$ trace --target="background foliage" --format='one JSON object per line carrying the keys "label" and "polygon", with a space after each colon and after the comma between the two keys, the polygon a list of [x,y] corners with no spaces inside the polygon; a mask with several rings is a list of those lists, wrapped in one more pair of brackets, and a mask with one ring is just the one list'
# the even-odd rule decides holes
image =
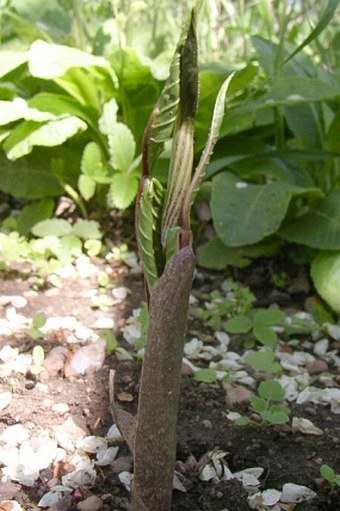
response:
{"label": "background foliage", "polygon": [[[199,243],[204,242],[199,254],[199,264],[220,270],[231,264],[242,267],[258,256],[270,256],[284,248],[297,262],[311,262],[322,253],[336,265],[340,259],[340,40],[338,0],[325,2],[288,0],[279,1],[207,0],[203,4],[198,30],[200,53],[200,102],[195,136],[197,156],[204,146],[217,91],[231,71],[237,71],[229,89],[228,110],[215,151],[198,198],[209,203],[215,235],[208,240],[202,238],[199,222],[196,227]],[[176,1],[86,0],[8,0],[2,3],[0,23],[0,192],[14,198],[15,209],[4,204],[1,211],[3,236],[53,236],[58,228],[54,221],[39,228],[39,222],[54,219],[61,196],[69,196],[85,220],[100,208],[127,209],[135,200],[140,172],[141,144],[145,124],[162,87],[181,27],[178,20],[182,19],[188,6]],[[59,243],[79,249],[79,239],[98,240],[98,232],[93,239],[91,223],[80,238],[73,232],[58,234]],[[165,147],[155,169],[158,179],[166,180],[169,148]]]}

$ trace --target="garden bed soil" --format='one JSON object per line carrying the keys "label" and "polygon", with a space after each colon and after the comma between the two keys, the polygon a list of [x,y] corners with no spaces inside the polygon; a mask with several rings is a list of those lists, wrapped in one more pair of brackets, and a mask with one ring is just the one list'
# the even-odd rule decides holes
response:
{"label": "garden bed soil", "polygon": [[[309,419],[325,433],[319,436],[292,433],[289,426],[254,426],[238,427],[226,417],[228,411],[224,386],[214,386],[195,381],[189,376],[183,376],[178,427],[177,469],[182,475],[186,492],[174,490],[172,511],[248,511],[247,492],[237,480],[213,482],[204,482],[199,479],[198,462],[211,451],[220,449],[226,452],[226,461],[232,472],[251,467],[261,467],[265,469],[261,479],[262,488],[281,488],[284,483],[291,482],[307,486],[318,494],[314,499],[286,508],[295,511],[340,511],[340,490],[332,488],[320,478],[320,465],[326,462],[340,473],[340,415],[332,414],[328,407],[310,404],[293,408],[294,415]],[[113,422],[109,400],[109,370],[116,370],[115,390],[119,404],[132,413],[136,412],[141,362],[132,360],[118,361],[114,354],[107,357],[101,370],[87,375],[67,378],[60,375],[43,380],[49,391],[43,396],[37,384],[39,377],[14,374],[0,382],[1,390],[13,392],[12,403],[0,413],[0,434],[8,425],[21,424],[33,431],[37,429],[50,432],[69,416],[90,435],[104,435]],[[86,290],[94,286],[90,277],[79,280],[65,280],[61,289],[53,292],[47,287],[28,299],[28,306],[20,313],[32,317],[43,309],[47,315],[71,315],[88,325],[96,316],[86,297]],[[296,293],[268,286],[269,262],[258,262],[251,268],[234,273],[234,277],[250,285],[257,295],[258,303],[264,305],[274,298],[285,306],[292,306],[306,299],[311,289],[301,289]],[[83,491],[81,499],[93,494],[102,498],[104,510],[129,510],[129,493],[120,482],[117,474],[107,466],[99,470],[95,486]],[[31,487],[3,480],[0,484],[0,499],[11,499],[17,501],[27,511],[37,510],[38,501],[48,490],[48,483],[54,474],[50,467],[42,472],[38,481]],[[113,275],[119,284],[127,285],[132,291],[126,301],[115,307],[114,314],[118,327],[124,324],[133,307],[139,306],[143,295],[142,276],[133,276],[117,267]],[[27,295],[33,283],[14,272],[10,275],[4,273],[0,282],[0,290],[2,295]],[[35,342],[27,336],[0,337],[0,348],[8,343],[23,352],[31,350]],[[195,279],[196,290],[212,290],[226,275],[205,274],[207,278]],[[119,458],[121,465],[131,470],[132,458],[125,444],[120,449]],[[43,341],[46,353],[56,344],[63,344],[63,331],[60,336]],[[65,504],[65,508],[53,507],[53,511],[65,511],[76,508],[79,498],[74,497]],[[57,403],[66,403],[68,407],[66,414],[52,410]],[[296,281],[305,279],[300,270],[296,270]],[[246,408],[236,406],[233,410],[245,412]],[[201,323],[202,334],[206,327]],[[45,405],[47,396],[50,406]]]}

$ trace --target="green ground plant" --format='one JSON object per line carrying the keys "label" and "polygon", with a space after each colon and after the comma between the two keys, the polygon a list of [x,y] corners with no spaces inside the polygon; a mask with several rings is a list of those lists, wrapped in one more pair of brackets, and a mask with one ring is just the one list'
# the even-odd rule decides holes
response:
{"label": "green ground plant", "polygon": [[[271,256],[285,247],[295,261],[311,262],[316,258],[329,257],[336,266],[339,258],[339,101],[338,0],[319,5],[313,0],[303,3],[284,1],[274,5],[262,0],[246,7],[243,1],[214,0],[203,4],[204,20],[199,24],[201,97],[195,129],[195,158],[204,147],[206,132],[217,92],[230,71],[238,71],[230,87],[230,112],[221,129],[214,157],[205,176],[216,236],[202,248],[199,263],[215,270],[230,265],[243,267],[259,256]],[[27,208],[12,220],[12,229],[28,236],[35,223],[53,216],[58,196],[69,195],[85,218],[98,206],[125,209],[133,203],[137,193],[141,156],[136,148],[140,147],[145,124],[163,85],[170,53],[179,32],[177,20],[183,15],[184,6],[173,1],[157,0],[148,3],[128,1],[82,0],[44,2],[40,0],[12,0],[5,3],[1,16],[0,87],[1,140],[0,169],[0,190],[19,198]],[[325,291],[327,277],[316,259],[312,276],[321,295],[338,311],[339,305],[333,296],[338,295],[336,283]],[[159,159],[156,172],[161,182],[165,183],[170,153],[168,146]]]}
{"label": "green ground plant", "polygon": [[338,487],[340,487],[340,474],[336,473],[334,469],[328,465],[327,464],[323,464],[320,468],[320,473],[323,478],[330,484],[333,489],[337,486]]}
{"label": "green ground plant", "polygon": [[278,381],[274,380],[268,380],[261,382],[258,388],[258,395],[255,395],[250,398],[250,403],[253,410],[259,417],[260,422],[255,421],[244,415],[235,421],[236,425],[243,426],[253,423],[254,424],[259,424],[263,426],[284,424],[290,421],[290,416],[289,418],[290,411],[289,407],[284,404],[284,390]]}

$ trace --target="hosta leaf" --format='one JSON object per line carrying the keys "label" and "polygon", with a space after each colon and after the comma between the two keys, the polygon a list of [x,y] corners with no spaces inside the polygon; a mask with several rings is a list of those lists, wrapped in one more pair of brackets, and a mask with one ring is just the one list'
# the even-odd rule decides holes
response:
{"label": "hosta leaf", "polygon": [[78,49],[56,44],[50,44],[41,40],[36,40],[31,46],[29,52],[29,69],[32,76],[40,78],[49,79],[57,78],[63,76],[68,69],[74,67],[86,67],[91,66],[108,67],[109,63],[105,58],[89,54]]}
{"label": "hosta leaf", "polygon": [[59,219],[53,218],[55,219],[50,219],[44,220],[38,223],[32,228],[32,232],[35,236],[40,237],[54,236],[59,237],[72,233],[72,228],[71,224],[67,221],[63,219]]}
{"label": "hosta leaf", "polygon": [[26,199],[34,199],[43,198],[47,196],[56,196],[62,194],[63,189],[57,176],[53,174],[48,165],[40,163],[35,165],[25,160],[19,160],[15,164],[2,158],[0,160],[0,189],[5,192],[17,197],[22,197]]}
{"label": "hosta leaf", "polygon": [[72,116],[61,119],[54,120],[42,124],[32,121],[25,121],[15,128],[5,141],[3,146],[8,158],[14,160],[30,153],[34,146],[55,146],[60,145],[68,139],[75,135],[79,131],[88,129],[86,123],[77,117]]}
{"label": "hosta leaf", "polygon": [[338,190],[329,195],[321,202],[317,206],[288,224],[279,231],[280,236],[284,239],[311,247],[323,250],[340,250],[340,191]]}
{"label": "hosta leaf", "polygon": [[96,112],[88,105],[82,105],[80,102],[73,98],[65,95],[46,92],[42,92],[34,96],[28,100],[28,106],[42,112],[49,112],[57,116],[61,116],[65,117],[65,114],[78,117],[86,122],[91,126],[96,127],[96,119],[97,121]]}
{"label": "hosta leaf", "polygon": [[25,100],[21,98],[16,98],[12,101],[0,101],[0,125],[5,125],[20,119],[30,120],[40,122],[51,120],[57,118],[53,114],[45,112],[40,111],[34,108],[30,108]]}
{"label": "hosta leaf", "polygon": [[12,51],[8,51],[4,50],[0,52],[0,78],[17,68],[28,60],[28,52]]}
{"label": "hosta leaf", "polygon": [[108,194],[108,202],[110,206],[119,209],[125,209],[131,205],[136,196],[138,188],[138,180],[136,176],[125,173],[121,173],[119,172],[114,175],[112,179],[110,188]]}
{"label": "hosta leaf", "polygon": [[110,133],[108,137],[110,156],[110,162],[113,167],[123,172],[127,171],[133,160],[135,152],[136,146],[135,141],[133,135],[131,131],[125,124],[121,123],[115,123],[114,130]]}
{"label": "hosta leaf", "polygon": [[19,233],[23,235],[27,235],[30,231],[33,226],[39,222],[43,220],[48,219],[52,216],[55,204],[53,199],[47,197],[39,201],[35,202],[31,204],[26,205],[22,210],[17,218],[17,228]]}
{"label": "hosta leaf", "polygon": [[320,295],[331,307],[334,311],[340,314],[340,251],[323,251],[313,260],[311,268],[311,274],[315,287]]}
{"label": "hosta leaf", "polygon": [[228,246],[241,246],[256,243],[274,233],[278,230],[287,212],[290,201],[294,195],[313,194],[320,196],[320,191],[316,189],[306,189],[281,182],[273,182],[262,185],[243,182],[236,176],[228,172],[224,172],[215,177],[213,181],[211,205],[215,229],[221,240]]}

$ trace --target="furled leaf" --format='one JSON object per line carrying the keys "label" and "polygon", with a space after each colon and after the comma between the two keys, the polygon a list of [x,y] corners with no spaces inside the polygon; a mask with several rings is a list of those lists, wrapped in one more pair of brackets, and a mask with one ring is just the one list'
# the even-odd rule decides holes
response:
{"label": "furled leaf", "polygon": [[41,40],[36,40],[31,46],[29,52],[29,70],[32,75],[39,78],[50,79],[61,77],[69,68],[76,67],[86,67],[91,66],[108,67],[109,63],[105,58],[89,54],[78,49],[56,44],[50,44]]}
{"label": "furled leaf", "polygon": [[136,147],[135,141],[131,131],[124,123],[115,123],[113,129],[108,136],[110,156],[110,162],[113,167],[123,172],[127,171],[133,160]]}
{"label": "furled leaf", "polygon": [[110,206],[119,209],[125,209],[131,205],[136,196],[138,188],[138,180],[135,175],[129,175],[131,174],[117,172],[112,179],[111,185],[108,192],[108,202]]}
{"label": "furled leaf", "polygon": [[30,153],[34,146],[55,146],[60,145],[80,131],[87,129],[87,125],[80,119],[74,116],[70,116],[64,118],[46,122],[47,123],[39,123],[32,121],[25,121],[15,128],[5,141],[3,146],[8,158],[14,160]]}
{"label": "furled leaf", "polygon": [[166,246],[168,233],[169,229],[177,226],[182,210],[185,198],[190,184],[193,164],[193,149],[194,131],[198,100],[198,77],[197,54],[197,44],[195,30],[196,19],[195,11],[193,11],[186,39],[180,51],[180,100],[177,114],[172,148],[169,168],[169,172],[162,218],[162,246]]}
{"label": "furled leaf", "polygon": [[198,189],[201,181],[203,177],[218,138],[220,130],[225,113],[225,107],[226,97],[229,85],[234,75],[232,73],[224,82],[221,87],[217,96],[212,117],[209,134],[207,141],[199,162],[197,166],[189,188],[186,194],[183,209],[183,222],[188,230],[190,226],[190,211],[194,196]]}
{"label": "furled leaf", "polygon": [[305,189],[282,182],[273,182],[262,185],[247,183],[242,181],[235,175],[225,172],[215,177],[213,181],[211,205],[215,229],[221,240],[228,246],[240,246],[255,243],[277,231],[287,212],[290,201],[294,195],[313,194],[320,195],[320,191],[316,189]]}
{"label": "furled leaf", "polygon": [[163,268],[164,262],[161,257],[160,238],[160,225],[161,211],[164,193],[162,186],[155,179],[146,179],[143,183],[138,199],[136,219],[136,234],[140,259],[142,264],[144,276],[150,291],[158,279]]}

